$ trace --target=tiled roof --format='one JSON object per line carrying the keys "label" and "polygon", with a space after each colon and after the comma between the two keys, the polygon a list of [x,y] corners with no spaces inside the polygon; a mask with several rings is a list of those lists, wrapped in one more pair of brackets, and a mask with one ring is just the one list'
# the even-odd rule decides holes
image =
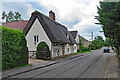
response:
{"label": "tiled roof", "polygon": [[25,27],[26,23],[27,25],[28,20],[24,20],[24,21],[11,22],[8,22],[2,23],[2,26],[5,27],[16,29],[21,30],[23,31]]}

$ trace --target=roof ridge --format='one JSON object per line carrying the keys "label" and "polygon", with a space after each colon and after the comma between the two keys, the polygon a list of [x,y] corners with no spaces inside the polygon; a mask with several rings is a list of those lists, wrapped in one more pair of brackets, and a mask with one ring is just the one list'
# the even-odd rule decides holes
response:
{"label": "roof ridge", "polygon": [[40,12],[40,14],[42,14],[42,16],[43,16],[54,22],[56,24],[60,25],[65,28],[67,29],[68,28],[58,22],[53,20],[48,16],[46,16],[46,15]]}

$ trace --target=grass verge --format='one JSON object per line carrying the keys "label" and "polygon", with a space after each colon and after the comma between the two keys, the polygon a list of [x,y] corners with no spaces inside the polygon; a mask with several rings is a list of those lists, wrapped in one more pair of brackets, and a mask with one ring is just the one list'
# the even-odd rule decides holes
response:
{"label": "grass verge", "polygon": [[76,54],[81,53],[89,52],[92,50],[88,50],[86,51],[82,51],[74,53],[74,55],[78,55]]}

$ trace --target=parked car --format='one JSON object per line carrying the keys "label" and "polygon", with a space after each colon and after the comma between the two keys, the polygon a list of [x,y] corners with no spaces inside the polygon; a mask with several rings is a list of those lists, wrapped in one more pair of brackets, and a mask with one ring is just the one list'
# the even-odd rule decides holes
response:
{"label": "parked car", "polygon": [[110,49],[107,47],[106,46],[103,50],[104,54],[106,52],[110,53]]}

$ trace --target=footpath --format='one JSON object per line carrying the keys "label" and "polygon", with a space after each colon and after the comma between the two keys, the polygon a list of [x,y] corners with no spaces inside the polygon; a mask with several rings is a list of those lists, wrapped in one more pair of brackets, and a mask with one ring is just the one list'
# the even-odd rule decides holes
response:
{"label": "footpath", "polygon": [[39,60],[35,59],[37,60],[33,59],[29,59],[29,63],[30,65],[22,67],[19,67],[8,70],[3,71],[2,74],[2,78],[6,78],[20,74],[34,70],[45,67],[55,64],[59,63],[56,61],[47,61]]}
{"label": "footpath", "polygon": [[120,58],[117,57],[115,52],[114,52],[112,49],[110,53],[107,54],[109,54],[107,59],[107,63],[106,76],[107,80],[108,79],[112,78],[113,80],[113,78],[116,79],[120,80]]}

